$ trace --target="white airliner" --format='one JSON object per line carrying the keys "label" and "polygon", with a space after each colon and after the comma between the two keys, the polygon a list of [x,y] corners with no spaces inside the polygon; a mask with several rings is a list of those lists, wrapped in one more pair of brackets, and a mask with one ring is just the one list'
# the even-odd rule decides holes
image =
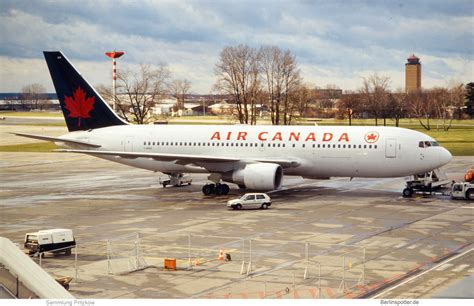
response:
{"label": "white airliner", "polygon": [[26,134],[17,135],[54,142],[66,148],[60,151],[87,154],[134,167],[161,172],[174,176],[183,173],[209,173],[208,179],[212,182],[203,186],[203,194],[227,194],[230,188],[225,182],[235,183],[244,188],[259,190],[275,190],[281,188],[284,175],[318,179],[334,177],[366,177],[371,178],[400,177],[427,172],[447,164],[452,158],[451,154],[430,137],[422,133],[404,128],[364,126],[353,127],[345,126],[270,126],[220,125],[130,125],[117,116],[94,89],[78,72],[61,52],[53,51],[44,53],[69,131],[66,135],[54,137]]}

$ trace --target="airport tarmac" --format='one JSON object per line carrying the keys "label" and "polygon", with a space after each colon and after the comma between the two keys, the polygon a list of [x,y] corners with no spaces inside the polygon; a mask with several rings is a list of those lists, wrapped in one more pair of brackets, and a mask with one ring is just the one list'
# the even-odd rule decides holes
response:
{"label": "airport tarmac", "polygon": [[[406,199],[401,197],[404,179],[355,179],[341,178],[325,181],[285,178],[285,189],[270,194],[274,202],[270,209],[233,211],[226,208],[226,201],[243,193],[234,186],[229,195],[219,197],[202,195],[201,188],[206,181],[206,175],[193,175],[192,186],[162,188],[158,183],[159,174],[129,167],[88,156],[62,153],[0,153],[0,234],[21,245],[25,233],[50,228],[73,228],[78,243],[77,270],[74,256],[45,256],[40,264],[52,275],[78,277],[71,285],[70,292],[79,298],[349,298],[374,296],[436,266],[437,270],[423,275],[415,285],[408,283],[382,295],[378,298],[429,298],[446,289],[449,285],[474,274],[472,251],[473,245],[474,203],[445,197],[417,197]],[[451,179],[460,180],[465,171],[473,162],[473,157],[457,157],[443,169]],[[163,270],[164,258],[177,258],[178,271]],[[232,261],[218,261],[220,249],[231,255]],[[438,265],[460,254],[465,254],[442,266]],[[123,273],[138,266],[139,271]]]}
{"label": "airport tarmac", "polygon": [[[192,186],[162,188],[158,183],[158,174],[113,163],[88,156],[62,153],[0,153],[1,185],[0,201],[1,211],[0,235],[21,244],[25,233],[47,228],[72,228],[78,242],[78,275],[74,267],[74,256],[45,256],[41,265],[53,275],[79,277],[78,281],[71,284],[70,293],[79,298],[271,298],[356,297],[381,288],[431,266],[440,261],[472,248],[473,236],[473,204],[466,201],[453,201],[446,197],[419,197],[404,199],[400,195],[404,179],[354,179],[340,178],[328,181],[318,181],[288,178],[285,189],[271,194],[274,203],[270,209],[233,211],[225,207],[226,200],[240,195],[242,191],[234,188],[228,196],[204,197],[200,190],[206,179],[205,175],[194,175]],[[472,253],[456,260],[456,264],[435,273],[423,285],[423,290],[407,290],[389,297],[428,298],[452,283],[473,274]],[[113,256],[132,260],[136,233],[140,236],[140,256],[151,268],[126,274],[119,274],[128,268],[114,268],[115,261],[107,261],[108,247],[113,249]],[[472,157],[456,157],[445,169],[450,178],[458,179],[472,162]],[[178,271],[163,270],[163,258],[178,258]],[[232,256],[232,262],[216,260],[221,249]]]}

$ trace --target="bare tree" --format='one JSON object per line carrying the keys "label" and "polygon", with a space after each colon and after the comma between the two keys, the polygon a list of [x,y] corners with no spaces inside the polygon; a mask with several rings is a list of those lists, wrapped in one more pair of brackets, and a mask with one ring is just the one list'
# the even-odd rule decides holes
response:
{"label": "bare tree", "polygon": [[390,77],[380,76],[377,74],[372,75],[367,78],[363,78],[363,86],[360,91],[363,96],[363,101],[365,110],[375,118],[375,125],[378,126],[378,118],[384,118],[384,125],[386,125],[386,119],[390,113],[387,112],[388,104],[388,90],[390,83]]}
{"label": "bare tree", "polygon": [[467,93],[467,90],[463,83],[453,83],[448,89],[449,97],[450,101],[450,105],[453,111],[452,113],[454,118],[459,119],[457,120],[462,119],[463,109],[464,107],[465,109],[465,101]]}
{"label": "bare tree", "polygon": [[[99,84],[95,86],[95,87],[97,91],[104,100],[112,107],[113,101],[113,92],[111,87],[101,84]],[[130,108],[126,109],[128,108],[122,107],[124,108],[116,107],[115,111],[120,117],[128,122],[129,120],[128,116],[130,113]]]}
{"label": "bare tree", "polygon": [[175,96],[177,101],[176,104],[176,108],[179,109],[183,109],[184,107],[184,102],[185,96],[189,91],[191,88],[191,82],[185,79],[180,79],[182,80],[175,79],[169,84],[168,85],[168,89],[171,94]]}
{"label": "bare tree", "polygon": [[296,57],[288,50],[286,50],[283,56],[283,65],[282,69],[283,81],[283,98],[284,96],[283,121],[284,125],[290,125],[296,108],[296,104],[293,97],[295,96],[294,93],[299,87],[301,83],[300,71],[297,67]]}
{"label": "bare tree", "polygon": [[267,94],[267,99],[270,109],[270,116],[273,125],[279,125],[280,121],[280,103],[282,96],[283,79],[281,73],[282,67],[281,63],[282,53],[280,49],[276,46],[262,46],[259,51],[261,60],[260,64],[261,64],[264,82],[266,85],[265,91]]}
{"label": "bare tree", "polygon": [[419,120],[420,125],[427,130],[431,130],[430,120],[433,116],[435,112],[434,111],[434,105],[432,100],[429,96],[429,93],[421,90],[416,90],[418,91],[413,91],[409,92],[407,98],[408,98],[408,102],[412,115]]}
{"label": "bare tree", "polygon": [[300,71],[297,66],[296,57],[288,50],[282,52],[277,46],[265,46],[260,48],[260,53],[262,72],[268,98],[268,102],[270,105],[270,109],[272,124],[277,125],[281,124],[290,125],[298,104],[295,100],[299,95],[295,93],[300,87],[301,82]]}
{"label": "bare tree", "polygon": [[397,91],[393,93],[389,93],[389,96],[388,101],[391,107],[391,116],[395,121],[396,128],[397,127],[399,127],[400,119],[404,117],[406,113],[408,106],[408,95],[404,90],[400,89],[397,90]]}
{"label": "bare tree", "polygon": [[315,92],[311,87],[310,85],[306,84],[301,84],[295,91],[294,96],[296,108],[297,111],[300,116],[306,116],[309,107],[312,101],[314,100]]}
{"label": "bare tree", "polygon": [[33,83],[23,87],[20,97],[20,102],[24,108],[29,109],[44,109],[50,102],[46,96],[46,88],[42,85],[37,83]]}
{"label": "bare tree", "polygon": [[351,91],[346,91],[346,92],[339,101],[337,105],[338,109],[343,112],[342,113],[343,117],[347,116],[349,123],[350,127],[352,124],[352,119],[355,112],[360,108],[361,100],[361,95],[355,92]]}
{"label": "bare tree", "polygon": [[256,50],[246,45],[239,45],[235,47],[225,47],[221,52],[219,61],[215,67],[215,73],[218,78],[215,87],[220,92],[231,96],[236,105],[238,118],[240,123],[251,124],[255,122],[255,118],[251,117],[255,115],[254,108],[259,80],[258,54]]}
{"label": "bare tree", "polygon": [[167,67],[162,64],[155,70],[151,66],[141,64],[138,71],[124,70],[118,74],[117,91],[117,104],[119,111],[127,117],[130,115],[136,123],[141,124],[147,123],[151,114],[152,109],[158,101],[164,97],[166,92],[166,83],[170,77],[170,73]]}

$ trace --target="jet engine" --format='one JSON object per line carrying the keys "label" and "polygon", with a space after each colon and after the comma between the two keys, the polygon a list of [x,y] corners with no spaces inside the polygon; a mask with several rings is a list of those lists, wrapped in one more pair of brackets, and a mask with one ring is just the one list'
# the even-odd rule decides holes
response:
{"label": "jet engine", "polygon": [[280,165],[271,163],[257,163],[255,164],[248,164],[242,169],[235,170],[231,172],[227,173],[222,176],[223,180],[235,183],[239,185],[245,185],[246,188],[257,190],[275,190],[281,187],[283,175],[283,171]]}

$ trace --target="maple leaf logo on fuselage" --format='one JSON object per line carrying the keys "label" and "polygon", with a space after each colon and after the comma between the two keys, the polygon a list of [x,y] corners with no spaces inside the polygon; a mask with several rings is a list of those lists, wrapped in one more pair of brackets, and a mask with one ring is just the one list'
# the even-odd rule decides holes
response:
{"label": "maple leaf logo on fuselage", "polygon": [[78,128],[81,124],[81,118],[85,119],[86,118],[90,118],[89,112],[94,108],[93,106],[95,101],[95,97],[90,97],[86,99],[86,92],[79,87],[75,90],[73,94],[73,98],[66,96],[64,101],[65,103],[65,107],[69,112],[68,117],[74,118],[78,118]]}
{"label": "maple leaf logo on fuselage", "polygon": [[378,141],[379,137],[379,133],[374,131],[366,133],[365,137],[364,137],[366,142],[369,143],[374,143]]}

